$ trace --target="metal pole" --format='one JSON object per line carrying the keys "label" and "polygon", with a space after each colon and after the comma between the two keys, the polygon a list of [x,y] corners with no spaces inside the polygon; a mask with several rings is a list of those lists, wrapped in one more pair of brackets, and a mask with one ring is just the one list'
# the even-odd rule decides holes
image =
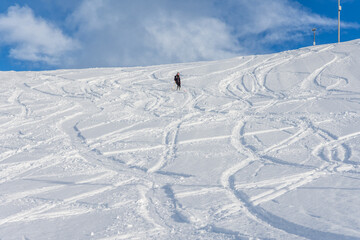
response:
{"label": "metal pole", "polygon": [[315,36],[316,28],[313,28],[312,30],[314,34],[314,38],[313,45],[315,46],[316,45]]}
{"label": "metal pole", "polygon": [[340,44],[340,13],[341,9],[340,0],[338,0],[338,41]]}

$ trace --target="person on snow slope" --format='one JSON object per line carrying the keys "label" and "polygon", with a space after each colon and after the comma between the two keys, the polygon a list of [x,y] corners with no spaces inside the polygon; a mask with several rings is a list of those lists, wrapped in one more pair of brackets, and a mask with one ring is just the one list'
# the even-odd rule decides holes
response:
{"label": "person on snow slope", "polygon": [[177,90],[180,90],[181,86],[180,73],[179,72],[175,75],[174,80],[177,86]]}

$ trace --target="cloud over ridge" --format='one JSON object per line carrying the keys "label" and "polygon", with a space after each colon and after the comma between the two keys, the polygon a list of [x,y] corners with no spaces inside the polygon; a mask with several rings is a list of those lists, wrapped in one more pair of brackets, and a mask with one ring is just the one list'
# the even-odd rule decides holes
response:
{"label": "cloud over ridge", "polygon": [[74,50],[76,47],[76,41],[69,37],[63,34],[61,30],[40,17],[36,17],[31,9],[27,6],[21,7],[17,5],[9,7],[7,14],[0,15],[0,32],[2,36],[2,40],[0,40],[0,44],[10,44],[10,55],[13,59],[32,61],[42,61],[48,64],[57,64],[60,62],[60,58],[70,51]]}

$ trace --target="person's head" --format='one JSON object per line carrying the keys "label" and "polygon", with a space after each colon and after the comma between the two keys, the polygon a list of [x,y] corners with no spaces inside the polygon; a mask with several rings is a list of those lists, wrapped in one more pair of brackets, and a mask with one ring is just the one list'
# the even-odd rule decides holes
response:
{"label": "person's head", "polygon": [[180,75],[179,71],[178,73],[177,71],[177,75]]}

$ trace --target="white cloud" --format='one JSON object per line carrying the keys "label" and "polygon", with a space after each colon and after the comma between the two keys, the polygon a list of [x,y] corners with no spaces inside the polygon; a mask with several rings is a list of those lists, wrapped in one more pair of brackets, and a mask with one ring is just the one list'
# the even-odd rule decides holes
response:
{"label": "white cloud", "polygon": [[47,22],[43,18],[35,17],[33,11],[28,7],[13,6],[8,8],[8,13],[0,16],[0,32],[2,36],[0,43],[10,45],[10,57],[20,60],[35,61],[40,61],[45,62],[48,64],[59,64],[61,58],[65,56],[66,53],[76,48],[76,41],[64,35],[60,29]]}
{"label": "white cloud", "polygon": [[231,57],[240,51],[236,39],[231,33],[230,28],[223,22],[218,19],[202,17],[191,19],[182,19],[179,17],[174,17],[174,12],[171,16],[163,16],[157,19],[153,19],[146,24],[145,29],[150,35],[149,40],[154,43],[154,49],[160,54],[169,59],[177,61],[189,61],[217,59]]}
{"label": "white cloud", "polygon": [[[82,42],[83,48],[87,50],[75,54],[81,66],[97,66],[101,64],[108,66],[124,66],[143,65],[216,59],[230,57],[239,52],[235,36],[231,35],[231,29],[223,22],[218,19],[187,11],[181,8],[188,3],[183,3],[177,8],[173,1],[159,0],[155,2],[143,1],[127,1],[105,0],[94,1],[86,0],[82,4],[72,15],[69,21],[77,30],[76,37]],[[188,1],[189,6],[193,5],[192,1]]]}

